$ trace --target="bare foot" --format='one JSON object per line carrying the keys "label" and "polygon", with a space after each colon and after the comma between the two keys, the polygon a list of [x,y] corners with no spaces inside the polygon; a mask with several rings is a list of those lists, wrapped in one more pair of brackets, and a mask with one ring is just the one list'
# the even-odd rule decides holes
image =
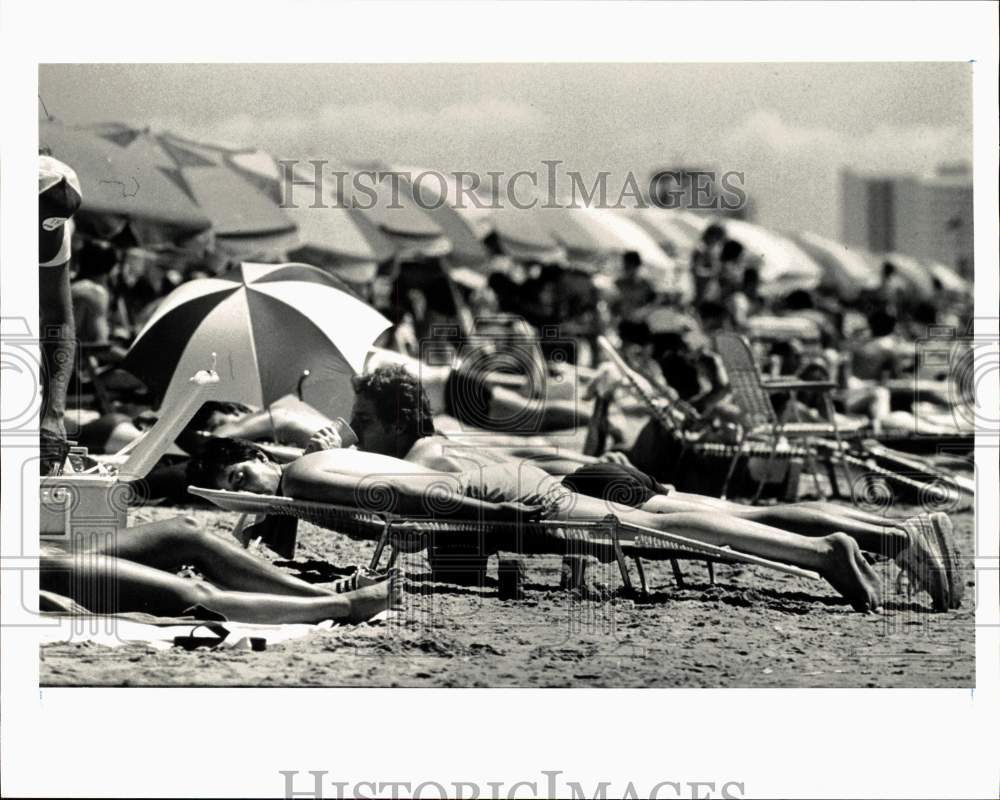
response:
{"label": "bare foot", "polygon": [[836,533],[823,538],[829,547],[827,562],[821,571],[822,575],[846,598],[857,611],[866,612],[878,610],[881,606],[881,589],[880,582],[875,572],[865,559],[856,541],[844,533]]}
{"label": "bare foot", "polygon": [[344,598],[349,602],[350,611],[344,622],[355,624],[366,621],[382,612],[398,606],[402,600],[402,582],[397,574],[390,574],[387,578],[369,586],[344,594]]}

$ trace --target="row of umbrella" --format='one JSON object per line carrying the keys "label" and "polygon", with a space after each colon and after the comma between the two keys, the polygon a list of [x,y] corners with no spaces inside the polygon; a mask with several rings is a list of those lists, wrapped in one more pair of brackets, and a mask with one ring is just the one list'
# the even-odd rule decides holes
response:
{"label": "row of umbrella", "polygon": [[[296,189],[294,208],[283,200],[282,175],[274,158],[258,149],[204,143],[174,134],[113,124],[77,128],[48,120],[40,122],[40,142],[76,169],[83,187],[82,217],[128,220],[146,242],[178,241],[210,230],[217,250],[237,261],[279,252],[324,267],[357,284],[371,279],[379,262],[416,256],[447,256],[451,264],[480,270],[490,263],[490,251],[483,242],[492,235],[501,251],[518,259],[542,262],[569,261],[606,273],[607,265],[629,250],[640,255],[646,274],[662,287],[689,299],[692,293],[688,263],[710,218],[684,211],[654,208],[609,209],[580,206],[501,208],[458,185],[454,176],[383,162],[344,165],[322,164],[320,208],[311,185],[318,178],[310,161],[297,162],[292,177],[304,185]],[[799,288],[831,287],[847,300],[879,283],[884,256],[873,256],[811,233],[787,235],[742,220],[725,220],[727,233],[760,260],[762,290],[775,295]],[[969,292],[968,284],[951,269],[893,254],[888,258],[919,297],[930,298],[938,285],[955,292]],[[390,171],[400,177],[379,179]],[[470,202],[453,203],[460,196]]]}

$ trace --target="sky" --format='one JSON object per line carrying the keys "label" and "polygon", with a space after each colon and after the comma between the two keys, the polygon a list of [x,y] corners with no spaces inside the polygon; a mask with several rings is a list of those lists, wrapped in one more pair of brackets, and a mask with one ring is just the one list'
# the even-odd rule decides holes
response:
{"label": "sky", "polygon": [[972,160],[972,66],[964,63],[761,64],[584,64],[42,65],[38,89],[48,115],[68,123],[120,121],[215,141],[263,147],[279,158],[323,157],[338,162],[375,160],[452,171],[543,169],[541,161],[555,159],[586,176],[608,170],[616,187],[629,171],[644,181],[655,168],[685,165],[740,172],[759,221],[777,228],[839,234],[839,172],[842,168],[919,173],[932,172],[938,164]]}

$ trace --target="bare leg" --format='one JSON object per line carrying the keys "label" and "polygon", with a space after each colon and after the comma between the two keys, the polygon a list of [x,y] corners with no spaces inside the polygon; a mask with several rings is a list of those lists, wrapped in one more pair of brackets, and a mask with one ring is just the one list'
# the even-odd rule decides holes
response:
{"label": "bare leg", "polygon": [[307,597],[323,597],[331,595],[330,589],[303,581],[278,569],[265,560],[256,556],[236,545],[204,532],[192,517],[177,517],[132,527],[119,532],[116,543],[93,548],[94,552],[127,560],[160,570],[175,572],[185,565],[191,565],[218,587],[230,590]]}
{"label": "bare leg", "polygon": [[529,412],[535,415],[541,415],[537,426],[539,431],[563,430],[587,425],[592,410],[591,403],[580,400],[554,399],[529,399],[508,388],[493,385],[490,415],[500,425],[510,425],[512,420],[519,419]]}
{"label": "bare leg", "polygon": [[672,491],[669,495],[658,495],[643,504],[642,510],[663,514],[673,514],[681,512],[721,512],[730,516],[759,523],[805,536],[820,537],[839,532],[845,533],[855,539],[863,550],[893,556],[909,545],[906,532],[894,522],[851,508],[842,508],[829,503],[804,503],[770,506],[747,506],[714,498]]}
{"label": "bare leg", "polygon": [[220,590],[211,584],[179,578],[173,574],[123,559],[92,553],[41,557],[41,585],[43,589],[74,599],[95,613],[113,613],[138,611],[167,616],[180,615],[199,605],[235,621],[266,624],[309,623],[332,619],[348,622],[363,621],[388,608],[396,600],[397,588],[391,580],[353,592],[317,597],[292,597],[285,595]]}
{"label": "bare leg", "polygon": [[871,610],[879,606],[880,587],[877,576],[864,559],[857,543],[844,533],[837,533],[819,538],[807,537],[715,512],[659,514],[607,505],[604,501],[571,493],[566,499],[559,517],[566,519],[596,519],[613,512],[623,523],[631,522],[666,532],[671,532],[697,540],[816,571],[826,579],[859,610]]}

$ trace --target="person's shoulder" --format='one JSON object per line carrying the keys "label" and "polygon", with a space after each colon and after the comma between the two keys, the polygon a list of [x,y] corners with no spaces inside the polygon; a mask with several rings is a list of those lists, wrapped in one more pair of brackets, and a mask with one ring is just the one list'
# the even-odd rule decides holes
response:
{"label": "person's shoulder", "polygon": [[88,279],[82,279],[71,283],[71,293],[74,299],[79,298],[92,302],[96,304],[107,305],[110,301],[110,293],[106,288],[95,282]]}

